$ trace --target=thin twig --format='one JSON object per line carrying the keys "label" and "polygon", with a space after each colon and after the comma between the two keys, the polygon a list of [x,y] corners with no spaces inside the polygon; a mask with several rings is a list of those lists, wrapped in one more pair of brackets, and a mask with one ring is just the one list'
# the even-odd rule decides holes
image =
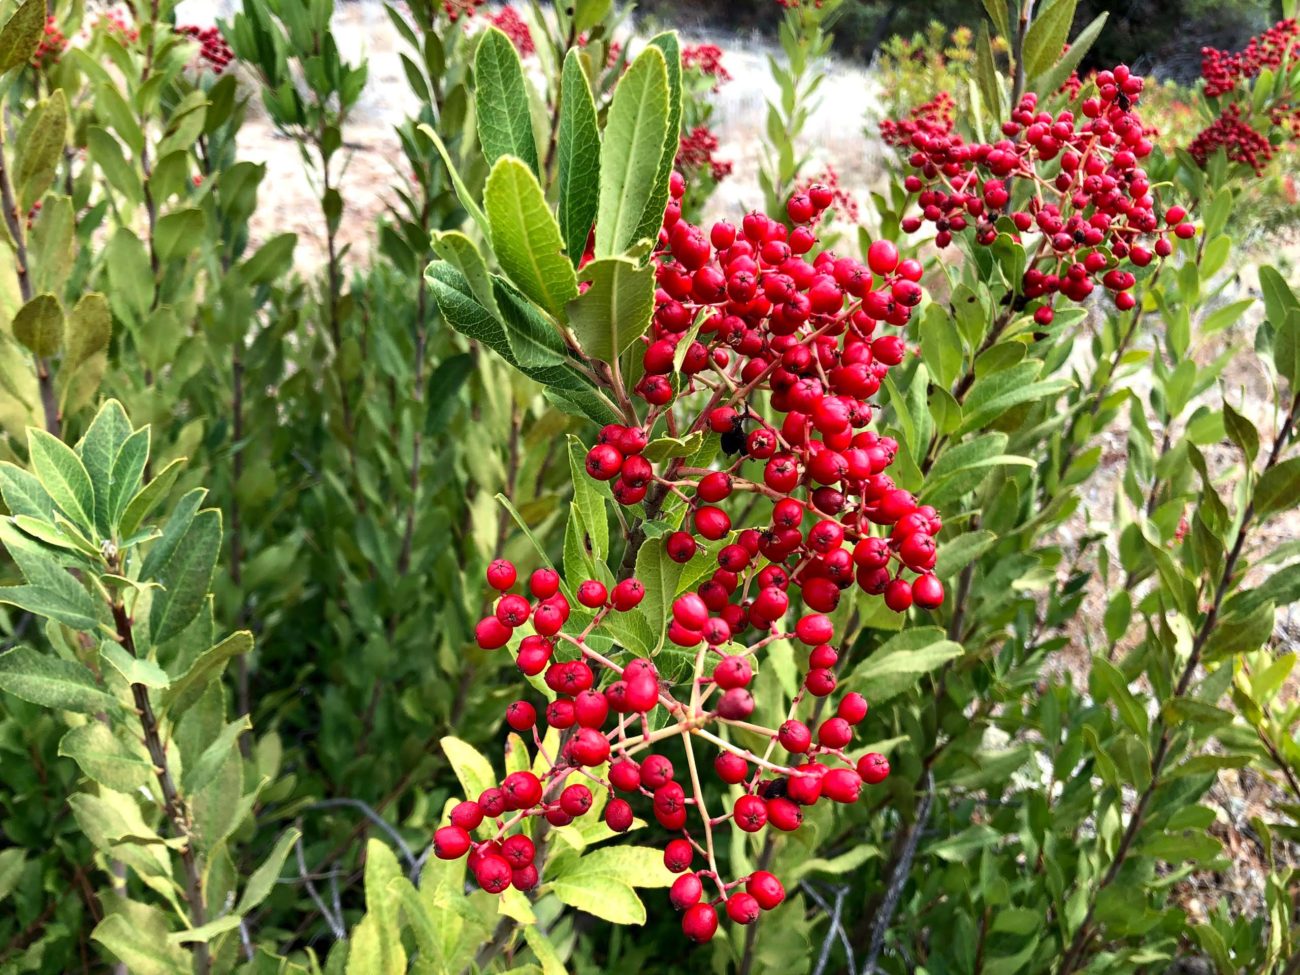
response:
{"label": "thin twig", "polygon": [[863,969],[864,975],[871,975],[877,971],[876,962],[883,947],[885,937],[905,886],[922,832],[927,822],[934,797],[935,789],[933,772],[927,772],[927,791],[920,804],[916,819],[905,842],[902,853],[896,865],[883,901],[877,913],[870,940],[868,955]]}

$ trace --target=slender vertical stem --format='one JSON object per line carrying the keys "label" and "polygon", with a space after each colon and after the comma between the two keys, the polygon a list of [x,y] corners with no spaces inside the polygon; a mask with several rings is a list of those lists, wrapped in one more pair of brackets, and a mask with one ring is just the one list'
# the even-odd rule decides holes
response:
{"label": "slender vertical stem", "polygon": [[[185,845],[179,850],[185,874],[185,896],[189,905],[191,925],[197,928],[206,923],[206,908],[203,895],[201,872],[193,842],[189,810],[176,785],[149,696],[148,687],[134,682],[131,687],[135,709],[141,724],[144,743],[149,754],[162,795],[165,815],[174,836],[185,840]],[[138,656],[134,641],[132,621],[123,602],[114,599],[111,609],[118,641],[133,658]],[[211,961],[207,943],[195,942],[192,947],[194,955],[194,968],[196,975],[208,975]]]}

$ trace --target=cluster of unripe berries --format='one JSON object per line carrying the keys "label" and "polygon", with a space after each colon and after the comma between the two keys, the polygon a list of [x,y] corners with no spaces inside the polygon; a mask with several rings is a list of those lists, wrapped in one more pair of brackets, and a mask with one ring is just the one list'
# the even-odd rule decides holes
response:
{"label": "cluster of unripe berries", "polygon": [[201,27],[193,25],[180,25],[175,28],[176,33],[191,37],[200,44],[199,59],[207,63],[215,74],[221,74],[234,59],[234,54],[222,35],[220,30],[217,26]]}
{"label": "cluster of unripe berries", "polygon": [[[919,120],[906,144],[913,173],[904,180],[908,191],[917,194],[921,213],[903,219],[903,229],[913,233],[928,223],[934,226],[937,246],[949,245],[955,234],[973,228],[976,243],[987,246],[997,241],[1000,218],[1008,218],[1012,234],[1038,233],[1041,241],[1021,284],[1026,299],[1043,299],[1035,317],[1041,325],[1053,320],[1051,303],[1056,295],[1083,302],[1099,283],[1110,292],[1121,311],[1134,307],[1136,276],[1123,265],[1145,266],[1173,251],[1169,235],[1185,239],[1196,233],[1182,208],[1172,207],[1159,214],[1150,179],[1140,162],[1152,152],[1151,133],[1134,110],[1144,82],[1124,65],[1094,75],[1095,94],[1070,98],[1070,107],[1054,112],[1040,110],[1035,93],[1025,93],[1002,128],[1003,139],[990,143],[969,143],[945,125]],[[1029,196],[1019,209],[1011,209],[1015,182],[1029,186]]]}
{"label": "cluster of unripe berries", "polygon": [[[651,660],[612,649],[606,657],[588,639],[610,615],[635,611],[645,597],[644,585],[631,578],[610,588],[596,580],[585,580],[573,589],[573,599],[594,615],[577,633],[567,626],[570,603],[552,569],[535,570],[524,587],[533,600],[513,591],[519,578],[514,564],[498,559],[487,570],[488,584],[500,594],[492,615],[479,624],[478,639],[484,650],[506,645],[520,626],[533,630],[515,644],[517,666],[526,676],[542,676],[553,697],[540,715],[534,703],[521,699],[507,706],[504,720],[516,733],[531,734],[546,771],[518,771],[452,809],[449,824],[435,831],[434,852],[443,860],[466,856],[477,883],[486,891],[529,890],[539,882],[539,831],[521,829],[530,816],[544,819],[550,827],[563,827],[598,810],[609,829],[620,834],[633,825],[636,801],[673,837],[663,846],[664,865],[678,875],[668,894],[688,939],[707,942],[716,931],[721,909],[736,923],[748,924],[783,901],[785,889],[774,875],[761,870],[728,882],[720,875],[712,831],[728,822],[745,832],[798,830],[806,809],[821,801],[856,803],[865,784],[879,784],[889,775],[889,762],[878,753],[849,757],[855,727],[867,716],[868,702],[856,692],[842,695],[831,715],[811,726],[796,716],[803,700],[831,694],[838,654],[827,642],[834,632],[825,616],[800,617],[791,634],[775,632],[747,647],[696,638],[695,674],[677,684],[659,671]],[[775,639],[790,636],[807,648],[805,689],[795,696],[786,720],[776,729],[750,723],[756,703],[749,689],[761,649]],[[713,773],[723,784],[742,790],[730,809],[711,817],[699,784],[694,748],[706,742],[714,749]],[[711,609],[697,593],[687,592],[671,602],[672,628],[697,633],[708,630]],[[766,753],[757,755],[718,735],[728,727],[767,738]],[[539,725],[561,731],[557,753],[549,754]],[[665,749],[683,738],[687,775]],[[652,732],[650,714],[662,706],[667,716]]]}

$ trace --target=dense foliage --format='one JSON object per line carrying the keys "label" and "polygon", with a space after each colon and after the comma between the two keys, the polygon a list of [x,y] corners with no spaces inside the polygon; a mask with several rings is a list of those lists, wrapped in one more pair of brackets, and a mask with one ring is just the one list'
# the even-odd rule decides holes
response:
{"label": "dense foliage", "polygon": [[[864,208],[812,166],[806,130],[849,8],[836,0],[783,0],[752,211],[718,214],[710,191],[732,173],[709,128],[727,53],[665,32],[642,37],[610,0],[496,9],[474,0],[415,0],[388,8],[416,111],[400,123],[387,210],[356,251],[344,180],[370,71],[343,56],[330,0],[249,0],[220,27],[179,23],[169,0],[98,11],[76,1],[1,0],[0,52],[0,972],[269,972],[1160,972],[1181,961],[1228,973],[1300,971],[1293,900],[1300,826],[1300,708],[1279,613],[1300,600],[1300,291],[1283,257],[1251,258],[1292,223],[1300,60],[1294,19],[1264,25],[1237,49],[1196,51],[1202,79],[1177,93],[1121,63],[1085,70],[1115,22],[1073,0],[986,0],[974,28],[897,37],[883,45],[884,111],[863,123],[886,145],[879,188]],[[319,263],[294,235],[249,226],[279,189],[239,141],[256,112],[294,146],[316,192]]]}

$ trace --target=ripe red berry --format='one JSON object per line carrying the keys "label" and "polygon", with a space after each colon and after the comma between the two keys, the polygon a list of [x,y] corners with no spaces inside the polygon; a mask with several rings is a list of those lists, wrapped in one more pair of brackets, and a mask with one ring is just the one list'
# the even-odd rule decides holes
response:
{"label": "ripe red berry", "polygon": [[616,833],[622,833],[631,827],[634,818],[632,807],[626,800],[616,798],[610,800],[605,809],[604,817],[606,825]]}
{"label": "ripe red berry", "polygon": [[892,242],[884,240],[876,240],[869,246],[867,254],[867,263],[873,273],[882,276],[894,272],[899,263],[899,254],[897,248]]}
{"label": "ripe red berry", "polygon": [[711,940],[718,928],[718,918],[716,910],[710,905],[705,903],[697,903],[685,911],[682,921],[682,929],[685,936],[694,943],[705,943]]}
{"label": "ripe red berry", "polygon": [[703,895],[703,885],[699,877],[694,873],[682,873],[672,884],[669,891],[670,902],[676,910],[683,911],[692,906],[699,903]]}
{"label": "ripe red berry", "polygon": [[506,721],[514,731],[524,731],[535,726],[537,718],[535,707],[527,701],[520,700],[511,703],[506,709]]}
{"label": "ripe red berry", "polygon": [[843,718],[837,716],[823,721],[818,730],[818,742],[824,747],[837,749],[842,748],[849,744],[852,739],[852,726]]}
{"label": "ripe red berry", "polygon": [[579,603],[588,608],[598,608],[604,605],[608,597],[608,592],[606,586],[598,580],[590,579],[581,583],[578,587],[576,594]]}
{"label": "ripe red berry", "polygon": [[876,753],[868,753],[860,758],[857,763],[857,773],[864,782],[874,785],[878,784],[888,777],[890,770],[889,762],[883,755]]}
{"label": "ripe red berry", "polygon": [[859,799],[863,779],[854,770],[845,768],[836,768],[827,772],[822,777],[822,794],[837,803],[850,804],[854,803]]}
{"label": "ripe red berry", "polygon": [[924,609],[931,610],[936,608],[942,604],[944,599],[944,588],[938,577],[928,573],[917,578],[912,584],[911,593],[916,605]]}
{"label": "ripe red berry", "polygon": [[747,892],[740,892],[731,894],[726,903],[727,915],[736,923],[744,925],[749,924],[758,918],[761,908],[756,898]]}
{"label": "ripe red berry", "polygon": [[516,594],[505,594],[498,602],[495,612],[496,618],[503,624],[511,629],[520,626],[528,620],[531,611],[531,607],[525,598]]}
{"label": "ripe red berry", "polygon": [[810,647],[829,642],[834,633],[834,627],[829,618],[820,614],[810,614],[803,617],[797,622],[795,631],[798,638]]}
{"label": "ripe red berry", "polygon": [[450,825],[437,830],[434,835],[434,852],[439,859],[448,860],[457,859],[465,854],[469,849],[471,842],[470,836],[466,829],[455,825]]}
{"label": "ripe red berry", "polygon": [[793,832],[801,826],[803,819],[803,814],[801,808],[788,798],[776,797],[766,801],[766,808],[769,823],[777,829],[786,832]]}
{"label": "ripe red berry", "polygon": [[619,474],[624,459],[622,454],[617,448],[610,444],[596,444],[589,451],[586,458],[585,467],[589,475],[596,480],[609,481]]}
{"label": "ripe red berry", "polygon": [[717,714],[724,719],[733,720],[743,720],[749,717],[754,711],[755,703],[753,696],[746,688],[738,687],[726,691],[719,700],[716,709]]}
{"label": "ripe red berry", "polygon": [[510,561],[499,559],[492,562],[488,567],[486,575],[488,584],[493,588],[503,592],[511,588],[515,583],[517,576],[516,568]]}
{"label": "ripe red berry", "polygon": [[540,878],[536,865],[530,863],[526,866],[512,871],[511,885],[520,891],[527,892],[536,887]]}
{"label": "ripe red berry", "polygon": [[695,555],[697,548],[697,544],[694,538],[687,532],[677,531],[667,537],[666,544],[666,551],[668,555],[674,562],[683,563],[690,561]]}
{"label": "ripe red berry", "polygon": [[480,859],[474,871],[476,880],[481,888],[490,893],[500,893],[510,886],[512,879],[512,869],[508,861],[499,855],[490,853]]}
{"label": "ripe red berry", "polygon": [[869,706],[865,697],[858,693],[852,692],[847,694],[840,700],[837,710],[837,714],[851,725],[855,725],[861,722],[867,715]]}
{"label": "ripe red berry", "polygon": [[730,751],[720,751],[714,761],[714,768],[716,773],[722,781],[728,784],[737,784],[743,781],[748,775],[748,764],[744,758]]}
{"label": "ripe red berry", "polygon": [[737,827],[746,832],[756,832],[766,825],[768,817],[765,801],[756,795],[744,795],[735,801],[733,808],[733,814]]}
{"label": "ripe red berry", "polygon": [[641,762],[640,773],[642,784],[651,789],[657,789],[673,779],[674,771],[671,761],[667,757],[653,753]]}
{"label": "ripe red berry", "polygon": [[716,665],[713,672],[713,678],[718,687],[725,690],[747,686],[753,675],[752,667],[747,658],[739,656],[727,656]]}
{"label": "ripe red berry", "polygon": [[485,790],[478,796],[477,803],[487,817],[496,818],[506,811],[506,797],[500,789],[490,788]]}
{"label": "ripe red berry", "polygon": [[812,738],[810,729],[804,723],[794,719],[790,719],[784,722],[778,730],[778,739],[783,748],[787,751],[796,754],[802,754],[808,751]]}
{"label": "ripe red berry", "polygon": [[508,810],[516,810],[529,808],[541,800],[543,793],[543,788],[538,778],[530,771],[519,771],[510,774],[502,782],[501,789]]}
{"label": "ripe red berry", "polygon": [[670,840],[665,849],[663,859],[667,869],[674,873],[681,873],[688,870],[695,854],[690,842],[681,838]]}
{"label": "ripe red berry", "polygon": [[451,823],[467,831],[475,830],[482,822],[484,818],[483,808],[477,802],[469,801],[462,801],[454,807],[450,816]]}
{"label": "ripe red berry", "polygon": [[529,590],[536,599],[547,599],[559,592],[560,578],[555,570],[548,568],[540,568],[533,572],[529,581]]}
{"label": "ripe red berry", "polygon": [[634,608],[641,603],[645,595],[645,587],[638,579],[630,578],[618,583],[613,589],[611,599],[614,608],[621,612],[626,612]]}
{"label": "ripe red berry", "polygon": [[475,632],[476,641],[479,647],[485,650],[495,650],[505,645],[510,640],[512,629],[502,622],[494,615],[483,619],[476,625]]}
{"label": "ripe red berry", "polygon": [[820,668],[814,668],[809,671],[805,677],[805,686],[814,696],[823,697],[831,693],[836,685],[836,678],[832,670]]}
{"label": "ripe red berry", "polygon": [[887,607],[895,612],[904,612],[909,609],[913,601],[912,585],[902,578],[894,578],[885,589],[884,598]]}
{"label": "ripe red berry", "polygon": [[562,792],[559,800],[562,808],[567,814],[576,818],[586,813],[592,807],[593,799],[590,789],[585,785],[578,783],[566,787]]}
{"label": "ripe red berry", "polygon": [[711,506],[705,506],[697,509],[694,514],[693,521],[696,531],[703,537],[710,540],[718,540],[725,536],[731,529],[731,522],[729,516],[719,508]]}
{"label": "ripe red berry", "polygon": [[785,896],[784,887],[774,875],[766,871],[755,871],[746,882],[745,886],[746,892],[754,896],[763,910],[772,910],[782,902]]}
{"label": "ripe red berry", "polygon": [[514,869],[521,869],[533,863],[535,855],[535,846],[530,838],[521,834],[516,834],[503,841],[501,848],[501,854]]}

